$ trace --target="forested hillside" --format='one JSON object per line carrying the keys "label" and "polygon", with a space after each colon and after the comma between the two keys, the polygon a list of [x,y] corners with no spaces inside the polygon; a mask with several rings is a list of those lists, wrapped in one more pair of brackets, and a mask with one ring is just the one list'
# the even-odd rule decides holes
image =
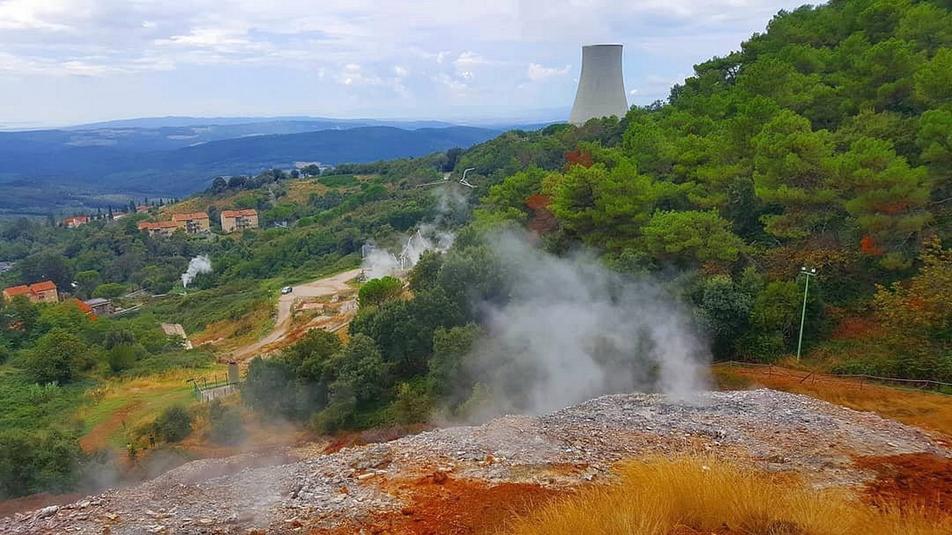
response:
{"label": "forested hillside", "polygon": [[[487,399],[517,395],[527,389],[518,354],[496,363],[511,371],[512,383],[490,390],[491,372],[466,365],[484,333],[486,304],[505,303],[513,292],[504,275],[507,269],[484,238],[512,224],[532,230],[548,250],[562,254],[585,247],[596,252],[604,263],[626,276],[654,278],[692,307],[697,329],[706,333],[714,358],[771,362],[796,351],[804,283],[800,268],[817,269],[805,307],[804,358],[824,369],[952,381],[952,253],[948,251],[952,157],[952,14],[942,3],[845,0],[777,15],[765,34],[752,36],[738,52],[695,66],[695,75],[673,89],[668,102],[633,110],[619,122],[594,121],[580,129],[558,125],[532,135],[508,134],[461,154],[457,168],[476,167],[476,181],[496,185],[480,191],[475,216],[448,254],[425,257],[409,277],[412,297],[398,296],[363,309],[351,326],[351,341],[344,350],[315,338],[281,358],[252,364],[248,401],[264,410],[307,419],[324,430],[422,418],[436,408],[462,418]],[[274,391],[301,392],[277,404],[267,393]]]}
{"label": "forested hillside", "polygon": [[[452,150],[422,158],[342,167],[318,178],[298,180],[271,174],[216,181],[211,189],[180,206],[212,213],[224,206],[258,207],[264,224],[289,224],[226,236],[149,238],[128,222],[98,222],[72,231],[20,220],[0,231],[0,260],[18,261],[4,279],[12,283],[48,278],[81,296],[138,289],[174,294],[146,308],[150,319],[175,319],[192,335],[223,319],[240,324],[233,336],[253,336],[257,316],[280,285],[356,265],[363,243],[384,244],[428,221],[457,236],[449,252],[425,254],[409,275],[407,292],[388,280],[367,285],[347,339],[315,331],[279,356],[251,361],[242,397],[256,411],[307,423],[319,431],[421,421],[432,417],[469,418],[494,397],[514,398],[512,410],[526,408],[523,348],[503,352],[492,367],[474,368],[469,361],[476,350],[492,349],[489,312],[514,300],[513,269],[491,244],[502,233],[529,235],[521,246],[559,258],[594,257],[612,272],[604,285],[614,302],[633,295],[610,292],[633,281],[649,281],[683,307],[713,358],[772,362],[795,354],[805,290],[800,268],[814,269],[803,315],[804,363],[817,369],[952,381],[952,224],[952,10],[941,1],[838,0],[781,14],[734,53],[696,65],[694,76],[672,89],[669,101],[631,110],[625,118],[594,120],[583,126],[555,125],[536,132],[512,131],[467,150]],[[5,336],[6,375],[24,381],[46,331]],[[201,275],[188,295],[178,294],[177,278],[193,254],[210,254],[214,273]],[[443,171],[469,169],[473,190],[441,179]],[[457,190],[457,209],[448,214],[432,184]],[[18,306],[5,306],[6,326],[17,325]],[[532,290],[537,296],[556,289],[537,280]],[[82,330],[85,343],[97,342],[101,333]],[[655,310],[635,307],[633,314],[650,316]],[[75,368],[81,379],[94,362]]]}

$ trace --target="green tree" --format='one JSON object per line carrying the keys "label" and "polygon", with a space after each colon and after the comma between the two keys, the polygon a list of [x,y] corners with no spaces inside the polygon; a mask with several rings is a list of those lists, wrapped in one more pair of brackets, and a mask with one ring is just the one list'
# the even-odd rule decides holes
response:
{"label": "green tree", "polygon": [[94,270],[79,271],[75,276],[75,281],[77,284],[76,291],[79,296],[87,299],[92,296],[94,289],[102,283],[101,278],[98,272]]}
{"label": "green tree", "polygon": [[837,187],[841,189],[840,197],[844,199],[844,208],[856,221],[871,244],[867,244],[867,249],[883,254],[895,253],[914,236],[918,235],[932,217],[926,208],[930,193],[924,168],[911,168],[904,158],[897,156],[889,142],[863,137],[853,142],[849,151],[837,158]]}
{"label": "green tree", "polygon": [[712,352],[716,358],[728,358],[732,356],[736,340],[748,330],[753,300],[752,296],[734,283],[729,276],[719,275],[705,280],[703,284],[703,291],[698,308],[698,313],[701,323],[712,336]]}
{"label": "green tree", "polygon": [[362,403],[379,399],[384,395],[390,385],[389,366],[384,361],[373,339],[364,335],[358,334],[353,336],[343,351],[334,358],[333,366],[336,370],[336,381],[330,386],[333,391],[341,382],[350,385],[350,389],[358,403]]}
{"label": "green tree", "polygon": [[915,75],[915,92],[918,99],[931,106],[937,106],[952,102],[952,48],[942,48],[932,59],[921,66]]}
{"label": "green tree", "polygon": [[42,492],[65,492],[73,489],[79,480],[81,463],[86,459],[75,436],[55,428],[26,433],[21,430],[0,430],[0,498],[7,499]]}
{"label": "green tree", "polygon": [[645,248],[658,258],[682,263],[733,262],[744,249],[744,242],[731,231],[729,222],[725,220],[712,211],[661,211],[654,214],[643,230]]}
{"label": "green tree", "polygon": [[403,293],[403,284],[401,280],[395,277],[389,276],[369,280],[360,287],[358,294],[358,304],[362,307],[379,305],[386,301],[397,298]]}
{"label": "green tree", "polygon": [[590,167],[574,166],[557,181],[555,193],[551,208],[567,231],[589,243],[610,250],[620,249],[639,236],[641,228],[648,220],[660,200],[675,196],[678,190],[677,186],[669,182],[661,182],[639,173],[632,162],[623,160],[611,169],[599,163]]}
{"label": "green tree", "polygon": [[57,382],[61,384],[67,383],[75,379],[80,372],[89,362],[88,352],[90,348],[81,338],[63,329],[54,329],[38,339],[33,349],[29,351],[25,360],[25,367],[32,379],[38,383],[48,383]]}
{"label": "green tree", "polygon": [[837,216],[838,201],[836,192],[831,183],[832,141],[828,131],[813,132],[808,120],[789,110],[784,110],[771,120],[753,140],[754,160],[754,182],[757,196],[767,203],[778,205],[783,213],[763,216],[767,231],[777,237],[790,238],[803,238],[824,227]]}

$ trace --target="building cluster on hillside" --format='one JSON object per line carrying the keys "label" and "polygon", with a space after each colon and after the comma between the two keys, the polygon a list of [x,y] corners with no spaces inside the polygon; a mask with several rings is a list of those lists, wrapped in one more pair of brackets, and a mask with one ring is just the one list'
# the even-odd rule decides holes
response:
{"label": "building cluster on hillside", "polygon": [[[147,232],[152,236],[169,236],[180,229],[188,234],[197,234],[210,232],[211,228],[208,214],[204,212],[173,214],[171,220],[161,221],[143,221],[138,224],[139,229]],[[222,232],[227,233],[248,229],[259,228],[258,212],[253,209],[240,209],[238,210],[223,210],[220,215],[220,219]]]}
{"label": "building cluster on hillside", "polygon": [[248,229],[258,228],[259,224],[257,211],[253,209],[241,209],[239,210],[223,210],[221,213],[221,227],[223,232],[226,233]]}
{"label": "building cluster on hillside", "polygon": [[114,210],[110,207],[107,212],[100,211],[95,214],[75,214],[67,217],[62,220],[62,226],[69,229],[74,229],[97,220],[104,220],[106,221],[124,218],[129,213],[118,210]]}
{"label": "building cluster on hillside", "polygon": [[62,300],[71,301],[84,313],[92,318],[100,316],[110,316],[116,313],[116,308],[111,300],[102,298],[94,298],[83,301],[75,298],[67,299],[59,292],[55,283],[48,280],[38,282],[9,287],[2,290],[3,300],[7,302],[19,297],[25,298],[31,302],[38,304],[42,303],[55,304]]}
{"label": "building cluster on hillside", "polygon": [[52,281],[46,280],[30,284],[21,285],[5,288],[2,292],[5,301],[9,301],[19,296],[25,297],[30,301],[34,303],[55,303],[59,301],[59,296],[56,285]]}

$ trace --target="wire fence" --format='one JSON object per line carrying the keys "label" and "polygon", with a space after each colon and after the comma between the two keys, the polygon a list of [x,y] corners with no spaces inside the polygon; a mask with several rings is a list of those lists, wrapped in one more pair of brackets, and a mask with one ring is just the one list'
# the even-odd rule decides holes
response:
{"label": "wire fence", "polygon": [[864,374],[850,374],[822,373],[810,371],[804,375],[793,369],[781,367],[771,364],[735,361],[734,360],[715,363],[735,367],[756,367],[766,369],[766,374],[798,378],[802,384],[808,381],[814,382],[818,381],[844,379],[852,379],[858,381],[860,388],[866,381],[931,390],[941,394],[948,395],[952,394],[952,383],[923,379],[915,379],[887,377]]}

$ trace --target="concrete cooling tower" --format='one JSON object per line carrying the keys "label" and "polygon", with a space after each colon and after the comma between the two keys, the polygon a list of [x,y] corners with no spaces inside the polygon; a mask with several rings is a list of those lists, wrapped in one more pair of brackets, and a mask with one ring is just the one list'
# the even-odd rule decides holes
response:
{"label": "concrete cooling tower", "polygon": [[604,44],[586,46],[582,47],[582,64],[576,97],[569,119],[570,123],[579,126],[591,119],[612,116],[622,117],[629,111],[622,74],[622,45]]}

